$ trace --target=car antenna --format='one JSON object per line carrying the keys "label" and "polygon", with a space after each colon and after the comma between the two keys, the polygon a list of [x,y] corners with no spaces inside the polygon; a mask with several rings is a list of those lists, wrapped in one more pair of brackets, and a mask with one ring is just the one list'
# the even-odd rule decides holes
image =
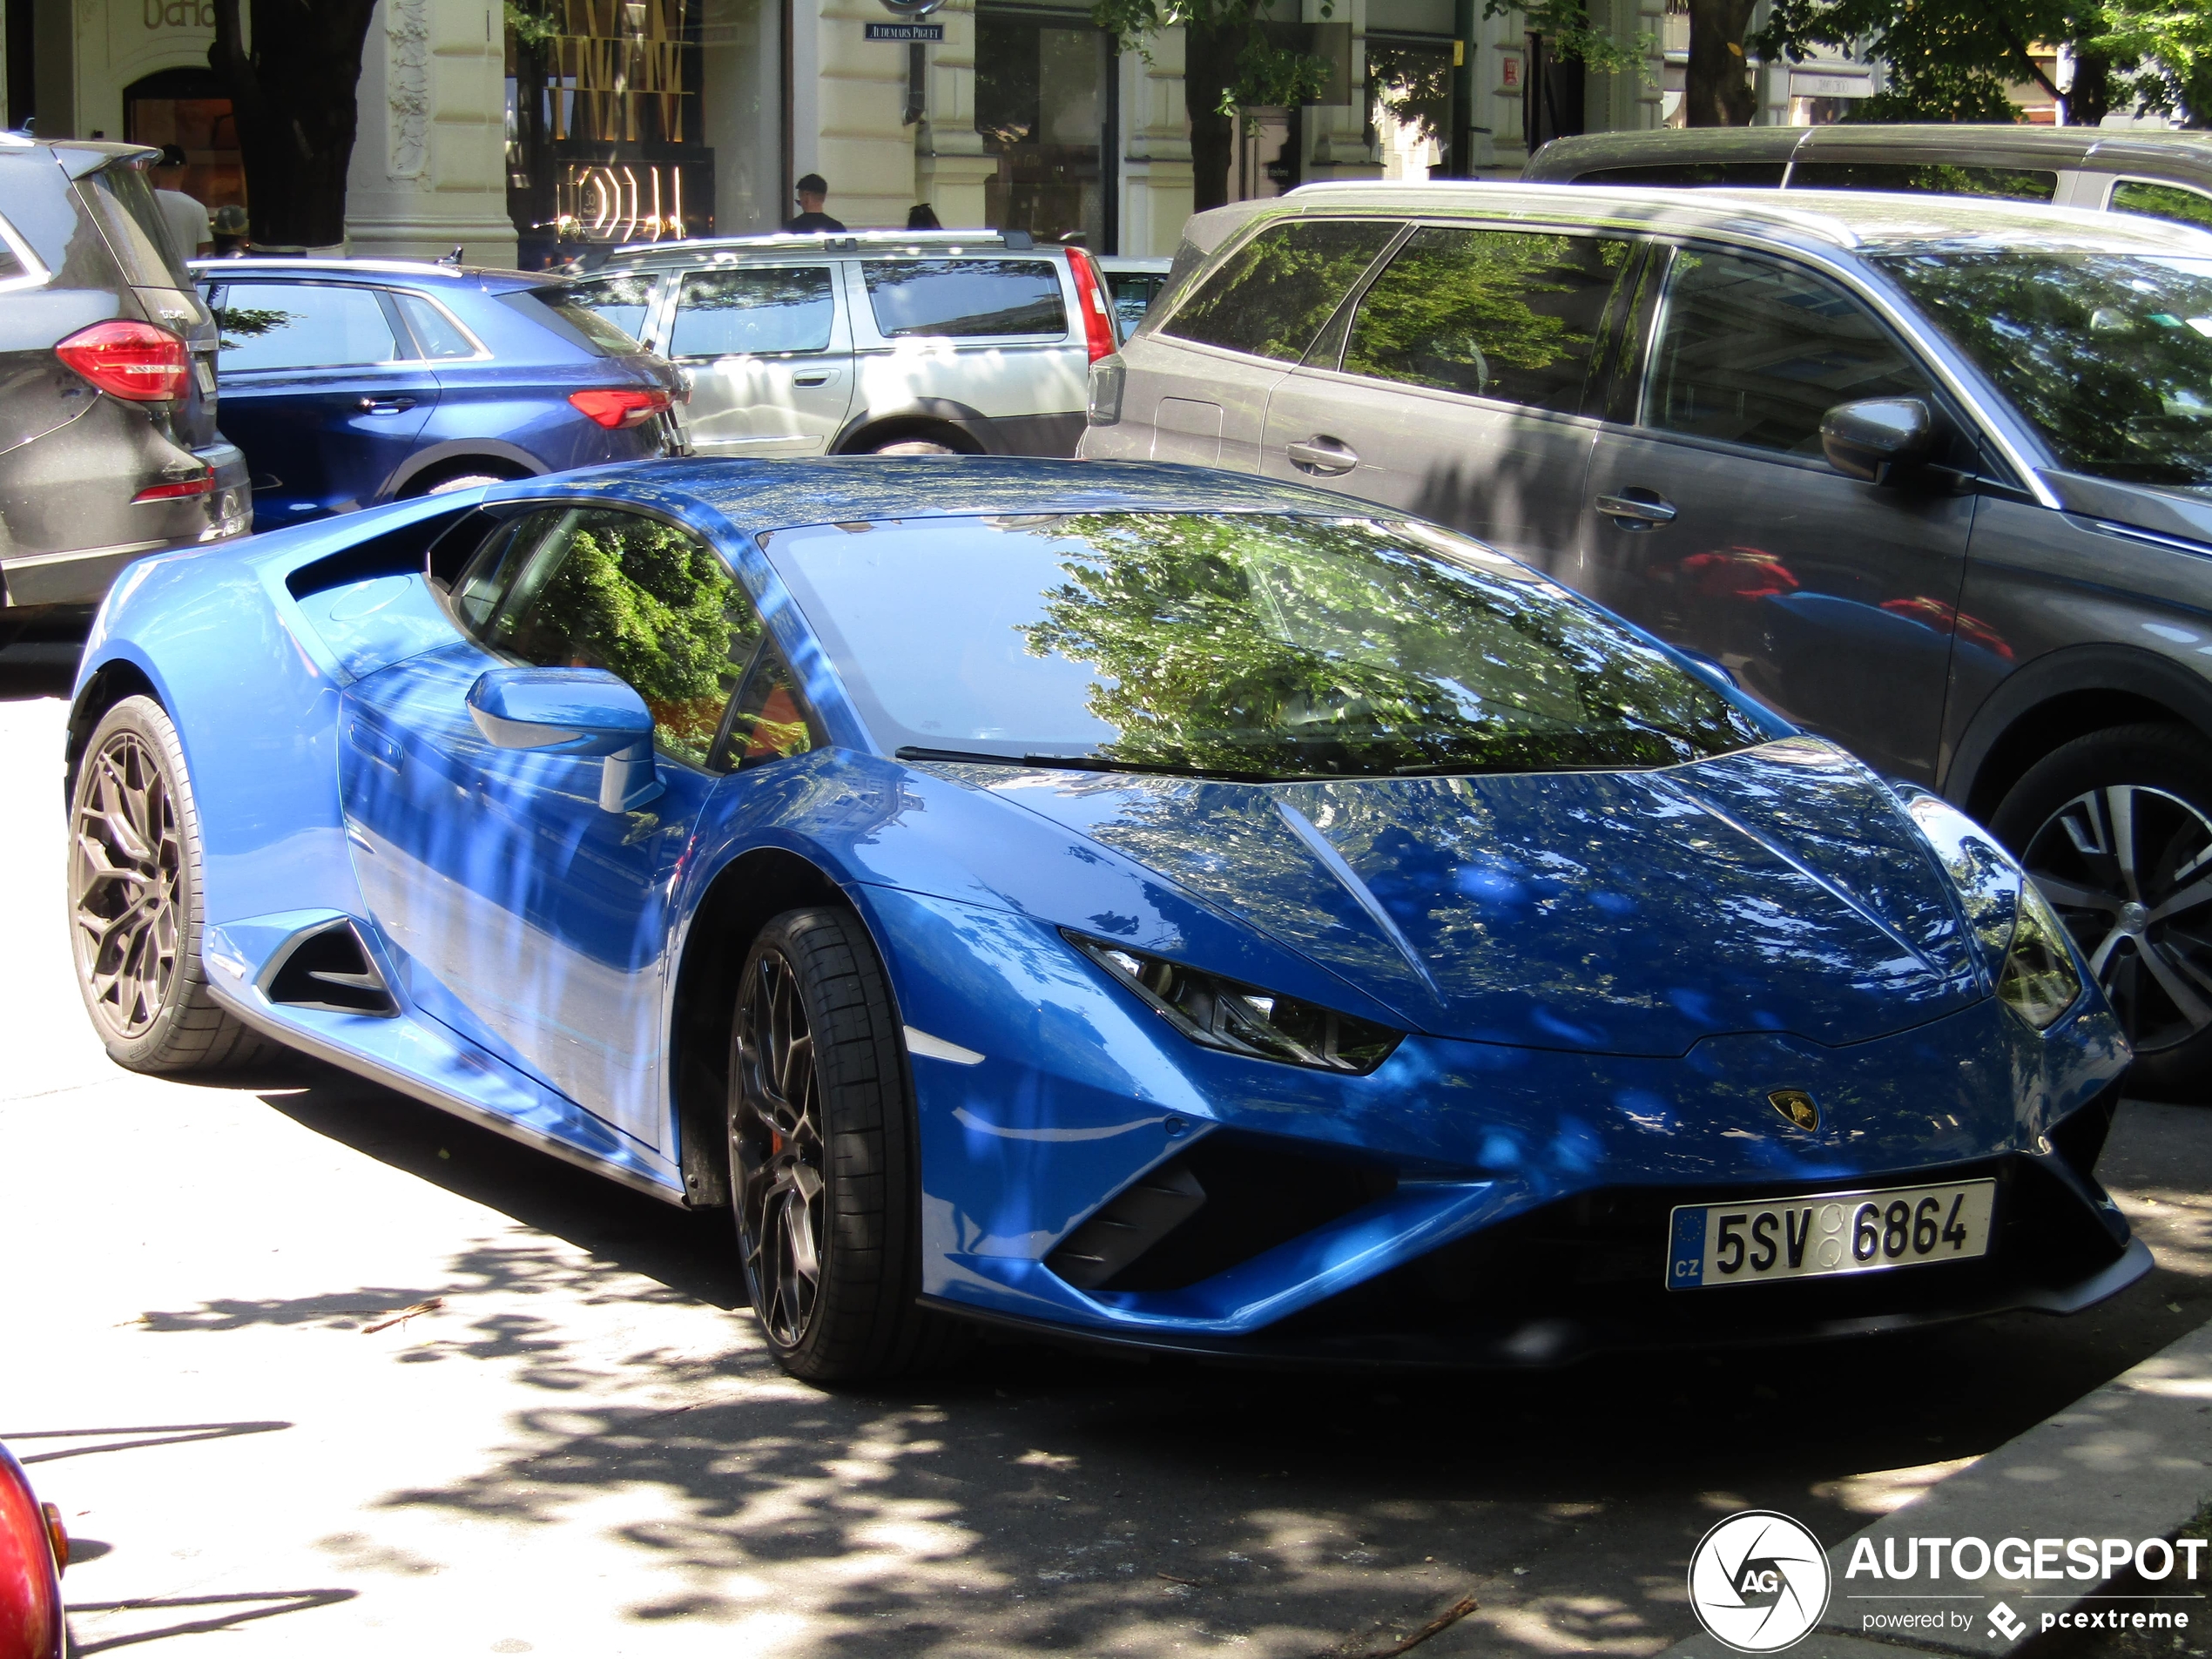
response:
{"label": "car antenna", "polygon": [[463,253],[463,245],[455,245],[448,254],[441,258],[436,263],[452,266],[457,267],[462,264]]}

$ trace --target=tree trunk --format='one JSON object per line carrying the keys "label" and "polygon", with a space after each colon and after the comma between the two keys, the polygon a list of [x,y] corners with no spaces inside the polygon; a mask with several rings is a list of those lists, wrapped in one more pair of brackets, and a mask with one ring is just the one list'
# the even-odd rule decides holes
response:
{"label": "tree trunk", "polygon": [[258,246],[324,247],[344,239],[346,181],[356,127],[356,90],[374,0],[251,0],[252,48],[246,51],[240,29],[239,0],[215,0],[215,39],[208,60],[230,92],[246,182],[252,238]]}
{"label": "tree trunk", "polygon": [[2067,123],[2077,126],[2097,126],[2110,109],[2112,91],[2109,62],[2101,57],[2076,53],[2072,84],[2065,101]]}
{"label": "tree trunk", "polygon": [[1742,126],[1750,125],[1757,112],[1757,97],[1749,78],[1743,44],[1752,10],[1752,0],[1689,0],[1690,32],[1684,92],[1686,124],[1690,126]]}
{"label": "tree trunk", "polygon": [[1234,157],[1235,118],[1222,112],[1221,105],[1237,79],[1237,59],[1245,43],[1249,25],[1240,21],[1211,27],[1192,24],[1185,28],[1185,96],[1190,121],[1193,170],[1193,212],[1202,212],[1228,202],[1230,173]]}

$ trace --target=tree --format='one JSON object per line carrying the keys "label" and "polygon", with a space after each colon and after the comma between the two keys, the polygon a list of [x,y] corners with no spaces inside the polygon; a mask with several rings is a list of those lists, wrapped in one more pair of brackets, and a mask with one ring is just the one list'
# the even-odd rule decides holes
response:
{"label": "tree", "polygon": [[1757,98],[1748,75],[1745,41],[1755,0],[1689,0],[1690,23],[1689,51],[1684,84],[1684,120],[1690,126],[1739,126],[1750,125],[1757,111]]}
{"label": "tree", "polygon": [[208,61],[230,93],[246,180],[253,238],[262,246],[328,246],[344,239],[347,175],[356,131],[356,90],[374,0],[250,0],[251,48],[241,28],[240,0],[212,0],[216,30]]}
{"label": "tree", "polygon": [[[1234,117],[1239,109],[1301,104],[1315,95],[1326,82],[1329,67],[1322,58],[1270,42],[1261,17],[1269,0],[1093,0],[1092,21],[1116,38],[1141,43],[1164,30],[1179,27],[1184,31],[1186,101],[1191,128],[1195,212],[1225,204],[1234,140]],[[1325,0],[1321,9],[1325,18],[1333,10]]]}
{"label": "tree", "polygon": [[[2011,120],[2018,118],[2007,87],[2031,83],[2062,103],[2069,125],[2095,125],[2108,111],[2170,111],[2200,125],[2212,118],[2212,10],[2176,0],[1777,0],[1757,44],[1767,56],[1802,59],[1812,47],[1853,44],[1884,60],[1888,72],[1885,91],[1861,103],[1856,117],[1869,120]],[[2036,44],[2063,43],[2071,47],[2075,65],[2071,85],[2063,91],[2031,55]]]}

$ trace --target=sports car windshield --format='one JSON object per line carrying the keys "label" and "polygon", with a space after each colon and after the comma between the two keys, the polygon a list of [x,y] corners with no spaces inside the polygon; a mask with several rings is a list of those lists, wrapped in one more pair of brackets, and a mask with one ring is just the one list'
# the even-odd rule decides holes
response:
{"label": "sports car windshield", "polygon": [[1107,512],[1036,516],[950,517],[819,526],[774,533],[767,548],[880,743],[905,754],[1267,779],[1656,766],[1702,758],[1761,742],[1767,735],[1710,685],[1525,566],[1430,526],[1390,520],[1271,515]]}
{"label": "sports car windshield", "polygon": [[2136,484],[2212,487],[2212,260],[2141,253],[2005,247],[1913,253],[1879,260],[2041,433],[2062,467]]}

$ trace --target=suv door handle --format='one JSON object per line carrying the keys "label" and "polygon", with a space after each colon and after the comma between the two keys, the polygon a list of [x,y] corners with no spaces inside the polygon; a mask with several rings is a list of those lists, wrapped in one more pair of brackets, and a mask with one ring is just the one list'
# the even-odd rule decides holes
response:
{"label": "suv door handle", "polygon": [[1337,475],[1351,471],[1359,464],[1359,457],[1351,447],[1334,438],[1317,435],[1308,440],[1290,442],[1285,448],[1286,456],[1293,465],[1303,470],[1325,475]]}
{"label": "suv door handle", "polygon": [[385,415],[403,413],[416,406],[416,399],[408,396],[378,397],[365,395],[359,399],[358,408],[363,414]]}
{"label": "suv door handle", "polygon": [[792,383],[799,387],[817,387],[830,383],[835,377],[835,370],[817,370],[794,374]]}
{"label": "suv door handle", "polygon": [[1639,490],[1632,494],[1596,496],[1594,503],[1596,512],[1615,521],[1619,529],[1654,529],[1674,521],[1677,509],[1650,490]]}

